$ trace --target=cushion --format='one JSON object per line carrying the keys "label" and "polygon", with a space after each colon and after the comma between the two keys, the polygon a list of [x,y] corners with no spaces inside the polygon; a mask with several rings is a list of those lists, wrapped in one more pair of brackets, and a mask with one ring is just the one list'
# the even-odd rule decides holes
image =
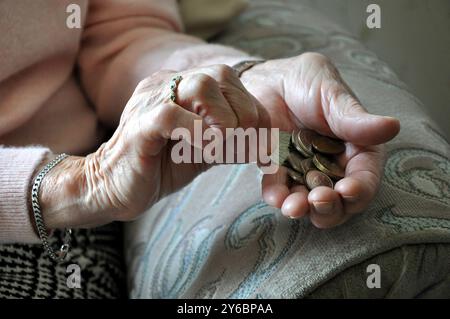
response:
{"label": "cushion", "polygon": [[243,0],[229,0],[225,1],[221,0],[179,0],[179,6],[180,12],[187,32],[193,35],[206,39],[222,31],[230,20],[235,17],[247,7],[247,1]]}

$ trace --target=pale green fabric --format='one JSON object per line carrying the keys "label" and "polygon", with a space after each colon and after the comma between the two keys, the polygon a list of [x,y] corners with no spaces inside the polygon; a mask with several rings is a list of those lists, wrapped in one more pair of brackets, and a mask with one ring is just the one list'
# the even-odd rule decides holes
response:
{"label": "pale green fabric", "polygon": [[[385,175],[379,194],[365,213],[356,217],[346,224],[331,230],[317,230],[306,218],[298,221],[289,220],[281,216],[279,211],[262,203],[260,184],[261,173],[254,165],[240,165],[216,167],[198,177],[192,184],[155,205],[143,218],[126,226],[126,245],[130,296],[134,298],[244,298],[355,297],[359,296],[404,298],[415,297],[450,297],[447,287],[450,250],[450,146],[425,114],[423,105],[394,74],[390,68],[349,34],[298,1],[254,1],[248,9],[217,41],[239,47],[254,55],[270,58],[293,56],[306,51],[317,51],[326,54],[335,62],[341,73],[370,112],[394,116],[401,120],[402,130],[398,138],[388,144],[389,157],[386,164]],[[371,259],[380,264],[382,275],[382,288],[368,292],[364,287],[367,275],[361,273]]]}

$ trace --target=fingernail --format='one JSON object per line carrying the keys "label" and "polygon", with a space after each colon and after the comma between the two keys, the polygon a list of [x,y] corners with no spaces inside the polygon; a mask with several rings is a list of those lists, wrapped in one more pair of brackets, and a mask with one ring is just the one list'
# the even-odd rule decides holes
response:
{"label": "fingernail", "polygon": [[286,205],[283,205],[281,209],[281,212],[283,216],[287,218],[291,218],[291,216],[289,211],[290,210],[286,208]]}
{"label": "fingernail", "polygon": [[334,210],[334,202],[313,202],[313,205],[316,212],[320,214],[332,214]]}
{"label": "fingernail", "polygon": [[290,206],[288,205],[290,204],[284,204],[281,210],[283,216],[290,219],[295,219],[297,218],[293,216],[291,210],[292,210]]}
{"label": "fingernail", "polygon": [[381,117],[387,120],[400,122],[399,121],[397,118],[389,116],[383,116]]}
{"label": "fingernail", "polygon": [[291,215],[287,216],[289,219],[293,220],[297,220],[301,218],[303,216],[294,216]]}
{"label": "fingernail", "polygon": [[354,203],[358,201],[359,200],[358,196],[342,196],[343,199],[348,202]]}

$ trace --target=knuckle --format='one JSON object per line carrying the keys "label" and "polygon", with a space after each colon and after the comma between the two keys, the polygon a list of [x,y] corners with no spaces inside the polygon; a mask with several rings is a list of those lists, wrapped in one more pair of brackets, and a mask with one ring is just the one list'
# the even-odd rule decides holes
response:
{"label": "knuckle", "polygon": [[303,62],[307,62],[309,64],[314,64],[318,66],[326,77],[338,83],[338,84],[342,84],[342,80],[340,74],[338,70],[330,58],[322,54],[314,52],[308,52],[303,54],[298,58],[303,59]]}
{"label": "knuckle", "polygon": [[198,114],[202,116],[206,116],[210,114],[211,109],[208,102],[204,99],[200,97],[198,99],[193,102],[192,106],[194,113]]}
{"label": "knuckle", "polygon": [[310,61],[313,61],[322,65],[332,64],[330,59],[326,56],[322,54],[314,52],[307,52],[303,54],[299,57]]}
{"label": "knuckle", "polygon": [[198,93],[202,93],[208,90],[209,90],[215,86],[217,82],[211,77],[209,75],[202,73],[200,73],[193,76],[192,81],[194,86],[194,90]]}
{"label": "knuckle", "polygon": [[230,66],[224,64],[220,64],[211,67],[213,71],[216,76],[216,79],[220,82],[224,82],[228,81],[237,77],[234,71]]}
{"label": "knuckle", "polygon": [[174,72],[169,70],[160,70],[147,77],[138,82],[136,89],[137,92],[141,92],[147,90],[151,88],[160,87],[167,83],[170,76],[174,74]]}
{"label": "knuckle", "polygon": [[140,91],[145,90],[148,86],[149,88],[151,81],[152,83],[152,77],[148,77],[138,82],[138,83],[136,87],[136,91]]}

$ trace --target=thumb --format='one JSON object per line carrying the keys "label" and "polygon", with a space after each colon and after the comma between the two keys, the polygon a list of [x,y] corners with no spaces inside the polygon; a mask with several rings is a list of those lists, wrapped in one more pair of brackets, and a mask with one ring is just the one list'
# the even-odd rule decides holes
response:
{"label": "thumb", "polygon": [[395,137],[398,133],[400,129],[400,121],[392,117],[375,115],[368,113],[351,91],[345,83],[336,83],[340,87],[331,91],[338,92],[329,98],[328,112],[325,112],[325,117],[331,130],[335,135],[343,140],[359,145],[377,145],[387,142]]}

